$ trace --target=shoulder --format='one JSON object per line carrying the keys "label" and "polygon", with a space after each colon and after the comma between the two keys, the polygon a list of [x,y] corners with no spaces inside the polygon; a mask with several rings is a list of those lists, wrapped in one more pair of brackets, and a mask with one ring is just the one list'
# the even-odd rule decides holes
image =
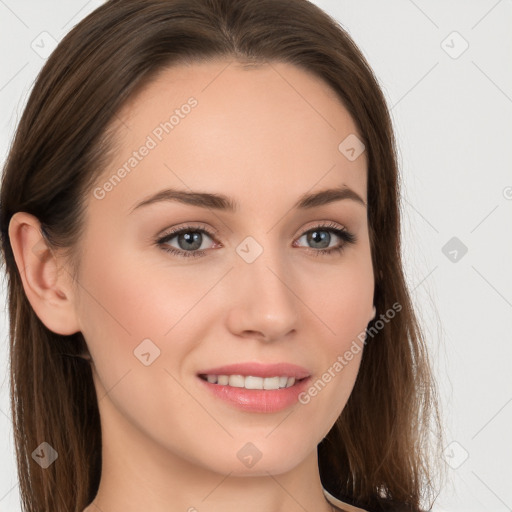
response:
{"label": "shoulder", "polygon": [[338,499],[331,494],[324,488],[323,491],[326,498],[332,505],[344,512],[371,512],[354,506],[344,502]]}
{"label": "shoulder", "polygon": [[411,511],[421,512],[415,508],[414,509],[404,504],[393,501],[381,502],[376,508],[368,509],[363,509],[339,499],[323,488],[323,492],[326,498],[335,508],[341,512],[413,512]]}

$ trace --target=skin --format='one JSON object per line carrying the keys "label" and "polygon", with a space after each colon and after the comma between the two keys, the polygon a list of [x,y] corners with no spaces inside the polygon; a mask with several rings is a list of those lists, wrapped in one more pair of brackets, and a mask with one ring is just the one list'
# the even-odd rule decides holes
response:
{"label": "skin", "polygon": [[[349,198],[304,211],[291,208],[302,194],[340,186],[350,187],[366,201],[367,177],[366,154],[350,162],[337,148],[344,138],[359,131],[335,93],[320,79],[292,65],[278,62],[247,69],[226,60],[168,68],[129,102],[113,121],[118,144],[111,163],[98,180],[100,186],[142,145],[154,128],[194,95],[199,104],[101,200],[89,195],[78,279],[75,287],[63,256],[45,249],[36,218],[21,211],[12,218],[9,233],[28,299],[42,322],[52,331],[65,335],[82,331],[90,351],[102,425],[103,471],[98,494],[86,512],[127,512],[145,510],[150,502],[152,512],[186,511],[239,512],[241,503],[245,512],[332,511],[322,492],[316,449],[345,406],[357,376],[361,352],[306,405],[298,404],[274,414],[245,412],[210,395],[195,376],[200,370],[237,362],[288,362],[307,367],[314,383],[347,349],[373,316],[374,279],[365,206]],[[236,214],[174,202],[160,202],[129,212],[135,203],[166,187],[225,194],[240,204]],[[157,238],[189,223],[218,231],[212,238],[203,234],[204,257],[181,257],[167,253],[154,243]],[[303,234],[326,220],[351,231],[358,239],[339,253],[314,256],[318,248]],[[251,265],[239,256],[235,248],[249,235],[264,249]],[[160,349],[160,356],[146,367],[133,353],[146,337]],[[241,463],[236,453],[249,441],[258,448],[262,458],[250,468]],[[330,247],[345,243],[331,232]],[[186,251],[176,237],[166,245]]]}

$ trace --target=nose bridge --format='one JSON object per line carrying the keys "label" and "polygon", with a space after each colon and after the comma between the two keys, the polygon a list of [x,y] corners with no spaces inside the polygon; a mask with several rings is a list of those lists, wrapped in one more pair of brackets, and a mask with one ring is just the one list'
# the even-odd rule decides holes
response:
{"label": "nose bridge", "polygon": [[[264,237],[258,234],[258,240],[252,236],[248,236],[235,248],[238,255],[237,267],[237,271],[244,275],[248,275],[248,279],[253,286],[271,291],[275,293],[285,286],[283,282],[286,278],[286,252],[282,246],[272,236],[267,233]],[[246,279],[241,275],[241,279]]]}
{"label": "nose bridge", "polygon": [[292,273],[286,259],[285,247],[277,242],[269,233],[265,235],[251,236],[246,237],[236,248],[237,256],[235,268],[237,295],[238,301],[249,313],[250,322],[246,323],[245,327],[250,330],[257,330],[268,336],[284,335],[286,330],[292,329],[297,318],[297,299],[293,292]]}

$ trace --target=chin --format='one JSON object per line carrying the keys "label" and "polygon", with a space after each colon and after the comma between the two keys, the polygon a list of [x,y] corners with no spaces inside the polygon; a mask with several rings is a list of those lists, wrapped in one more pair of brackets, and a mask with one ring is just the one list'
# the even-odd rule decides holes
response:
{"label": "chin", "polygon": [[221,454],[214,464],[210,466],[212,470],[224,474],[230,473],[233,476],[245,477],[250,476],[254,477],[283,474],[292,470],[301,463],[308,457],[308,453],[299,452],[292,446],[285,450],[274,449],[268,446],[262,447],[260,451],[255,444],[248,442],[243,444],[241,448],[235,450],[235,459],[231,456],[226,457],[226,453]]}

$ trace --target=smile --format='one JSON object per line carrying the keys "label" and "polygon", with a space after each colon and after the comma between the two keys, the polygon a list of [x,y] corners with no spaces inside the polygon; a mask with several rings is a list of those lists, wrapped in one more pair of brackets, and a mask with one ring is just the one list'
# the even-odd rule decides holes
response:
{"label": "smile", "polygon": [[206,375],[200,375],[200,378],[212,384],[248,389],[263,390],[275,390],[284,388],[288,388],[294,385],[296,380],[295,377],[283,376],[261,377],[255,376],[231,375],[222,375],[208,374]]}

